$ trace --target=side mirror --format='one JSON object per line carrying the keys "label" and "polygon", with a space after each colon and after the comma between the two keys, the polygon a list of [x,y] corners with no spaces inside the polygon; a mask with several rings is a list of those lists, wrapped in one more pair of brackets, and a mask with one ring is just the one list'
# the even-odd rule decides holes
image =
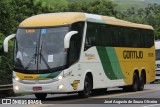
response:
{"label": "side mirror", "polygon": [[6,52],[7,54],[8,50],[8,44],[9,40],[13,39],[15,36],[15,34],[13,34],[8,36],[7,36],[4,41],[3,44],[4,52]]}
{"label": "side mirror", "polygon": [[70,47],[69,44],[70,46],[70,40],[73,35],[78,33],[78,31],[72,31],[68,32],[65,36],[64,41],[64,48],[66,49]]}

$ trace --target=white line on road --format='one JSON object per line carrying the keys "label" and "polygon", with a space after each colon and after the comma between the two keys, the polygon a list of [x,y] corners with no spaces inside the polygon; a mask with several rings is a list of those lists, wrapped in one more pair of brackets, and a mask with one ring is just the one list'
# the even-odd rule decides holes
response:
{"label": "white line on road", "polygon": [[38,105],[30,105],[26,107],[44,107],[56,105],[57,104],[40,104],[42,105],[36,104]]}
{"label": "white line on road", "polygon": [[153,104],[153,105],[141,106],[142,107],[149,107],[160,106],[160,104]]}

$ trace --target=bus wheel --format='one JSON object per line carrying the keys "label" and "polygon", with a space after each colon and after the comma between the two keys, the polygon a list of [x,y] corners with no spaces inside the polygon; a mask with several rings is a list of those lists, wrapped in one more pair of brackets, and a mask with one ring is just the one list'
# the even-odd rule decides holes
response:
{"label": "bus wheel", "polygon": [[133,84],[131,86],[131,91],[135,92],[136,91],[138,90],[139,82],[139,78],[137,74],[135,73],[134,72],[133,79]]}
{"label": "bus wheel", "polygon": [[146,74],[142,73],[139,80],[140,80],[139,83],[138,90],[141,91],[144,89],[145,81],[145,75]]}
{"label": "bus wheel", "polygon": [[47,95],[46,93],[35,93],[35,97],[39,100],[45,100],[45,99]]}
{"label": "bus wheel", "polygon": [[91,89],[92,87],[90,78],[86,75],[84,83],[84,90],[79,92],[78,93],[80,97],[85,98],[89,97],[90,95]]}

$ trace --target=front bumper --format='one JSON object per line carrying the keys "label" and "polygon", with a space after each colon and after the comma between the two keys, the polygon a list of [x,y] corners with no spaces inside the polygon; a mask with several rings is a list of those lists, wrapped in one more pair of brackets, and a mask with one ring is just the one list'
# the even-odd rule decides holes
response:
{"label": "front bumper", "polygon": [[[72,90],[71,86],[69,82],[69,79],[68,78],[64,78],[64,79],[57,81],[49,83],[41,84],[35,82],[34,84],[32,83],[33,84],[28,84],[22,83],[13,79],[13,89],[15,93],[65,93],[73,91],[73,88]],[[34,87],[42,87],[42,90],[38,90],[34,91],[33,88]],[[63,88],[59,89],[58,87],[61,85],[63,85]],[[14,88],[17,87],[18,87],[18,89]]]}

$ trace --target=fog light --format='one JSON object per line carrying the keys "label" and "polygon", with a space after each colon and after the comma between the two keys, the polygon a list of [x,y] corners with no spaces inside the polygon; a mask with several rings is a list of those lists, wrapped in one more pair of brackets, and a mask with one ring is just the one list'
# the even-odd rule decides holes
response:
{"label": "fog light", "polygon": [[59,85],[58,89],[62,89],[63,87],[63,85]]}
{"label": "fog light", "polygon": [[17,77],[14,79],[17,81],[21,80]]}
{"label": "fog light", "polygon": [[58,78],[60,81],[63,77],[64,76],[59,76]]}
{"label": "fog light", "polygon": [[19,90],[19,87],[17,86],[13,87],[16,89],[14,90]]}

